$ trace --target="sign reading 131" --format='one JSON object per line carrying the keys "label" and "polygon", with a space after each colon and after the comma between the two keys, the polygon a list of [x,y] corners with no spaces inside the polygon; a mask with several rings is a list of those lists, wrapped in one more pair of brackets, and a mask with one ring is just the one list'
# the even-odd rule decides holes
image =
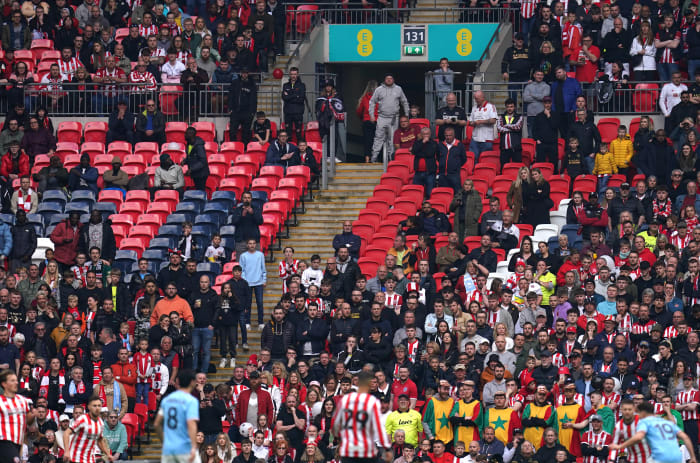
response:
{"label": "sign reading 131", "polygon": [[426,35],[425,26],[404,26],[403,33],[403,43],[409,45],[407,44],[416,45],[422,45],[426,43]]}

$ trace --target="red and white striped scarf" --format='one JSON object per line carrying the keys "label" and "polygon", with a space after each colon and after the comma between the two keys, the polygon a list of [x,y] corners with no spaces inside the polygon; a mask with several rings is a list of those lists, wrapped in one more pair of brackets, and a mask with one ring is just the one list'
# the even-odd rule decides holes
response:
{"label": "red and white striped scarf", "polygon": [[31,209],[31,202],[32,190],[31,188],[27,191],[26,196],[21,187],[18,191],[18,208],[22,209],[28,213]]}
{"label": "red and white striped scarf", "polygon": [[[52,372],[48,371],[42,376],[39,391],[39,396],[46,398],[48,398],[48,394],[50,382],[50,376]],[[59,403],[63,403],[63,398],[62,391],[65,384],[65,373],[62,368],[58,373],[58,379]]]}

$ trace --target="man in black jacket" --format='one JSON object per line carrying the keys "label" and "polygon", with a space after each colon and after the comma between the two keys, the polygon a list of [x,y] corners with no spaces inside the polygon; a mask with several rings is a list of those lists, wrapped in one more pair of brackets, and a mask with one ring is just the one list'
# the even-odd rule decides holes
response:
{"label": "man in black jacket", "polygon": [[188,165],[189,169],[188,174],[193,180],[196,190],[205,191],[207,178],[210,173],[203,139],[196,135],[196,129],[192,127],[188,127],[185,132],[186,152],[186,156],[181,165]]}
{"label": "man in black jacket", "polygon": [[619,17],[613,20],[613,29],[606,34],[602,42],[602,56],[605,64],[604,68],[606,72],[610,72],[613,63],[617,62],[627,64],[626,68],[630,68],[628,64],[630,59],[629,52],[632,38],[628,31],[624,29],[623,18]]}
{"label": "man in black jacket", "polygon": [[601,137],[597,128],[593,122],[588,119],[586,109],[578,109],[576,112],[576,120],[569,126],[568,135],[569,138],[574,137],[578,139],[580,145],[579,149],[583,156],[586,173],[592,173],[594,166],[594,161],[595,155],[598,151],[601,143]]}
{"label": "man in black jacket", "polygon": [[145,38],[139,34],[139,26],[136,24],[132,24],[129,29],[129,35],[123,39],[122,44],[124,47],[124,53],[132,62],[137,61],[141,50],[147,47],[147,42]]}
{"label": "man in black jacket", "polygon": [[279,305],[274,308],[271,320],[266,323],[263,329],[261,337],[261,349],[266,349],[270,350],[272,360],[280,360],[284,359],[287,349],[294,346],[294,326],[290,321],[285,319],[284,309]]}
{"label": "man in black jacket", "polygon": [[12,248],[10,256],[11,260],[11,269],[22,267],[28,268],[31,263],[32,256],[37,246],[37,238],[34,226],[27,222],[26,213],[24,209],[19,209],[16,214],[16,222],[12,229]]}
{"label": "man in black jacket", "polygon": [[96,245],[100,250],[101,257],[106,260],[111,261],[115,258],[116,252],[116,243],[112,227],[111,221],[107,220],[103,221],[101,211],[94,208],[90,215],[89,223],[81,228],[79,234],[79,251],[88,254],[91,247],[90,240],[99,235],[101,241]]}
{"label": "man in black jacket", "polygon": [[235,235],[236,251],[237,257],[246,251],[246,244],[248,240],[253,239],[259,242],[260,236],[260,232],[259,227],[263,222],[261,209],[252,203],[252,196],[250,192],[244,192],[241,199],[241,204],[236,207],[232,213],[231,224],[236,226]]}
{"label": "man in black jacket", "polygon": [[237,135],[239,126],[241,127],[242,137],[242,142],[246,145],[250,142],[251,136],[251,122],[254,114],[257,108],[257,86],[249,77],[248,67],[243,67],[240,72],[240,78],[234,80],[231,84],[229,96],[229,107],[231,111],[230,120],[230,141],[238,140]]}
{"label": "man in black jacket", "polygon": [[411,151],[414,156],[414,172],[413,185],[424,185],[425,198],[429,198],[432,190],[435,186],[435,177],[437,165],[436,161],[438,150],[437,142],[432,137],[430,127],[422,128],[418,139],[415,141]]}
{"label": "man in black jacket", "polygon": [[283,110],[285,123],[287,130],[294,133],[296,137],[296,141],[300,140],[303,126],[303,118],[306,101],[306,89],[305,84],[298,78],[299,71],[297,67],[291,67],[289,73],[289,81],[283,85],[282,98],[284,102],[284,106]]}
{"label": "man in black jacket", "polygon": [[[192,309],[194,320],[194,326],[192,330],[193,359],[193,370],[199,372],[206,373],[208,368],[211,356],[211,346],[214,329],[213,325],[214,315],[218,301],[218,297],[215,291],[210,287],[210,279],[208,275],[202,275],[199,279],[199,290],[190,294],[188,301]],[[202,360],[200,364],[199,360],[200,349],[202,352]],[[248,346],[244,342],[243,349],[248,351]]]}
{"label": "man in black jacket", "polygon": [[514,35],[513,46],[507,49],[502,60],[501,67],[502,76],[504,81],[517,83],[514,86],[509,84],[509,97],[517,102],[517,97],[520,87],[519,83],[530,81],[531,57],[528,49],[525,45],[525,37],[521,32]]}
{"label": "man in black jacket", "polygon": [[134,144],[135,138],[133,127],[134,127],[134,115],[128,108],[126,99],[123,98],[118,101],[117,106],[112,112],[109,117],[108,130],[106,137],[106,143],[109,144],[113,141],[125,141]]}

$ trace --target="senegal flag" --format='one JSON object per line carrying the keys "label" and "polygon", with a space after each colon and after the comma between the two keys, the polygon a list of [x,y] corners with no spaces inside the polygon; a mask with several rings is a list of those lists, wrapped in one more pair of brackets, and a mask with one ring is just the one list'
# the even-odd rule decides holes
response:
{"label": "senegal flag", "polygon": [[577,457],[582,457],[580,445],[580,440],[581,436],[579,430],[572,428],[563,428],[564,423],[579,423],[585,420],[586,414],[582,406],[577,403],[568,405],[562,405],[557,408],[557,414],[559,441],[571,454]]}
{"label": "senegal flag", "polygon": [[491,408],[487,409],[484,422],[484,426],[490,426],[494,428],[495,432],[495,437],[505,445],[512,441],[513,437],[513,430],[521,426],[520,420],[516,412],[512,409],[507,407],[502,409]]}
{"label": "senegal flag", "polygon": [[449,419],[450,414],[454,405],[454,401],[451,397],[444,401],[440,400],[436,397],[432,397],[427,404],[423,416],[424,422],[427,423],[435,438],[446,444],[453,440],[453,431]]}
{"label": "senegal flag", "polygon": [[[547,404],[540,406],[532,402],[527,405],[523,411],[522,418],[524,429],[524,436],[526,440],[532,443],[536,451],[541,447],[545,427],[553,427],[557,422],[557,414],[554,406]],[[526,420],[533,418],[543,419],[546,423],[546,426],[528,426]]]}
{"label": "senegal flag", "polygon": [[476,422],[476,426],[457,426],[454,433],[454,445],[461,440],[467,447],[472,440],[480,441],[480,430],[483,426],[483,416],[481,403],[474,398],[471,402],[467,403],[462,400],[456,401],[449,416],[455,416]]}

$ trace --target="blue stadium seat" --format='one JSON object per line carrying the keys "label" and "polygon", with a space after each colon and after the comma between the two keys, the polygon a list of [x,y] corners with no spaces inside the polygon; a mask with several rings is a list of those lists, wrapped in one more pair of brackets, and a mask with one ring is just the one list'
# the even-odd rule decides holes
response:
{"label": "blue stadium seat", "polygon": [[251,191],[252,199],[255,200],[259,200],[263,202],[267,202],[267,193],[264,191]]}
{"label": "blue stadium seat", "polygon": [[77,212],[81,214],[90,214],[90,206],[85,202],[79,201],[81,202],[71,202],[65,205],[65,214],[69,214],[72,212]]}
{"label": "blue stadium seat", "polygon": [[50,217],[49,225],[53,225],[54,226],[68,218],[68,214],[55,214],[51,216]]}
{"label": "blue stadium seat", "polygon": [[221,265],[217,263],[207,262],[197,264],[197,272],[201,275],[208,275],[212,283],[220,273],[221,275]]}
{"label": "blue stadium seat", "polygon": [[42,225],[43,227],[43,218],[40,213],[39,215],[38,213],[33,213],[35,214],[27,214],[26,217],[28,222],[31,223],[37,223]]}
{"label": "blue stadium seat", "polygon": [[190,212],[196,215],[202,212],[203,206],[204,205],[193,201],[183,201],[176,206],[175,212]]}
{"label": "blue stadium seat", "polygon": [[149,246],[149,250],[162,250],[166,252],[167,255],[167,249],[173,249],[176,245],[176,238],[168,236],[158,236],[158,237],[151,239]]}
{"label": "blue stadium seat", "polygon": [[49,225],[45,227],[44,233],[45,237],[49,237],[55,228],[55,225]]}
{"label": "blue stadium seat", "polygon": [[[174,213],[170,215],[169,215],[166,221],[167,224],[181,224],[188,221],[191,221],[191,217],[190,219],[186,214],[182,213]],[[181,229],[180,229],[177,236],[179,236]],[[194,215],[192,215],[192,218],[194,218]]]}
{"label": "blue stadium seat", "polygon": [[179,236],[181,232],[181,226],[173,224],[166,224],[159,227],[158,232],[158,237],[170,237],[176,240]]}
{"label": "blue stadium seat", "polygon": [[577,238],[581,238],[578,232],[579,230],[579,225],[575,224],[568,224],[561,228],[560,234],[565,234],[568,238],[570,246],[575,242]]}
{"label": "blue stadium seat", "polygon": [[10,225],[14,225],[15,223],[15,214],[4,213],[0,215],[0,221],[1,221]]}
{"label": "blue stadium seat", "polygon": [[198,242],[205,248],[209,246],[211,239],[211,237],[216,230],[213,224],[207,223],[198,223],[192,227],[192,235],[196,237]]}
{"label": "blue stadium seat", "polygon": [[71,201],[81,200],[82,201],[86,201],[91,203],[95,203],[96,199],[94,193],[89,190],[77,190],[71,193]]}
{"label": "blue stadium seat", "polygon": [[221,224],[221,220],[219,214],[203,213],[195,217],[194,223],[199,224],[210,224],[214,226],[218,230]]}
{"label": "blue stadium seat", "polygon": [[232,240],[234,239],[236,227],[235,225],[225,225],[220,228],[219,233],[222,237],[223,238],[229,238]]}
{"label": "blue stadium seat", "polygon": [[35,222],[30,224],[33,225],[37,237],[44,237],[44,228],[43,224]]}
{"label": "blue stadium seat", "polygon": [[61,190],[45,190],[42,197],[42,202],[52,201],[54,202],[58,202],[64,205],[69,201],[65,193]]}
{"label": "blue stadium seat", "polygon": [[117,213],[117,209],[116,204],[109,202],[99,202],[95,204],[94,209],[98,210],[102,212],[103,219],[107,219],[111,215]]}
{"label": "blue stadium seat", "polygon": [[118,250],[116,253],[114,263],[114,267],[119,268],[122,272],[122,274],[126,274],[132,271],[132,265],[137,264],[138,256],[136,251],[130,250]]}
{"label": "blue stadium seat", "polygon": [[[162,261],[150,261],[149,259],[148,267],[148,271],[154,274],[156,276],[162,263]],[[139,271],[139,269],[138,262],[135,262],[131,265],[129,273],[133,273]]]}
{"label": "blue stadium seat", "polygon": [[199,203],[203,207],[207,200],[207,196],[205,191],[197,190],[189,190],[184,193],[183,197],[183,201],[190,201]]}
{"label": "blue stadium seat", "polygon": [[130,250],[117,250],[115,256],[115,260],[128,260],[137,261],[138,259],[138,255],[136,251]]}
{"label": "blue stadium seat", "polygon": [[127,285],[129,285],[131,282],[133,275],[132,273],[125,273],[127,274],[123,274],[123,276],[122,281]]}
{"label": "blue stadium seat", "polygon": [[211,200],[225,200],[231,203],[231,207],[235,206],[236,202],[235,192],[231,191],[226,191],[220,190],[222,191],[215,191],[212,193]]}
{"label": "blue stadium seat", "polygon": [[217,215],[219,218],[219,223],[225,222],[226,218],[231,212],[231,205],[228,201],[222,200],[217,200],[215,201],[210,201],[204,208],[202,212],[203,214],[208,213]]}
{"label": "blue stadium seat", "polygon": [[222,237],[221,244],[221,246],[225,248],[226,254],[226,260],[230,260],[231,257],[235,250],[235,240],[232,238],[226,238]]}
{"label": "blue stadium seat", "polygon": [[150,261],[157,261],[159,262],[165,260],[167,257],[167,249],[159,248],[155,249],[149,246],[149,249],[145,250],[142,254],[142,258],[144,258]]}
{"label": "blue stadium seat", "polygon": [[169,261],[165,261],[160,264],[157,272],[154,272],[154,274],[156,274],[160,272],[162,270],[169,266]]}

